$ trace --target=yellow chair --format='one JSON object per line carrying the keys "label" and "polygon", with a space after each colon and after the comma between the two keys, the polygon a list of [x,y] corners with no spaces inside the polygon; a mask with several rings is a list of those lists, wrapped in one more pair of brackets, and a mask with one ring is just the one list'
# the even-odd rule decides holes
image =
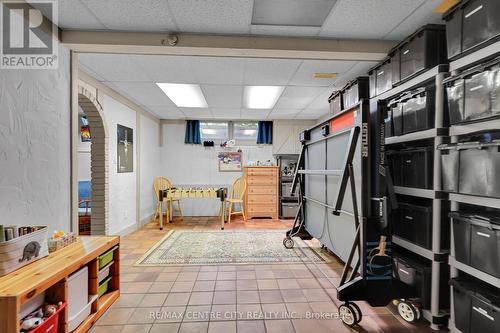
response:
{"label": "yellow chair", "polygon": [[[247,185],[245,179],[241,177],[236,179],[232,186],[231,193],[229,197],[226,201],[229,206],[228,219],[228,223],[232,222],[231,221],[231,216],[237,214],[242,214],[245,221],[246,221],[246,218],[244,210],[243,199],[246,189]],[[240,205],[240,211],[233,211],[233,205],[237,205],[236,204]]]}
{"label": "yellow chair", "polygon": [[[155,177],[153,186],[157,199],[157,206],[155,214],[155,219],[158,217],[160,213],[159,190],[163,190],[168,189],[172,187],[172,182],[165,177]],[[167,203],[166,216],[166,220],[168,221],[172,220],[173,214],[173,202],[177,202],[178,210],[180,214],[181,218],[183,218],[183,216],[180,204],[180,199],[176,199],[168,198],[163,201]]]}

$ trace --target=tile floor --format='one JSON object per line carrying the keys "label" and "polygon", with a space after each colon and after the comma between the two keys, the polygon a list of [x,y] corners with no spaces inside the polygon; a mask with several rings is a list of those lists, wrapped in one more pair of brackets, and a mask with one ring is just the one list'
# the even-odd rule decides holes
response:
{"label": "tile floor", "polygon": [[[207,218],[186,218],[182,221],[176,220],[161,231],[154,222],[121,239],[121,297],[97,323],[91,333],[207,333],[224,332],[253,333],[266,332],[270,333],[373,332],[433,332],[424,321],[414,325],[406,324],[388,308],[373,308],[362,302],[357,302],[363,313],[363,319],[358,327],[351,329],[342,324],[337,315],[337,307],[341,304],[336,298],[335,286],[338,282],[342,267],[341,263],[323,264],[302,264],[228,265],[149,267],[133,267],[135,262],[171,229],[207,230],[220,228],[217,219]],[[261,229],[286,230],[292,224],[288,221],[258,220],[247,221],[235,220],[225,229]]]}

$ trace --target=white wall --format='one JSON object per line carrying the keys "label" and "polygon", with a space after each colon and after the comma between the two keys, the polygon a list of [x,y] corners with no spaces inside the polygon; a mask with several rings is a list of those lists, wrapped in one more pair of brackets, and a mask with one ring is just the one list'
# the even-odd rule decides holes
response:
{"label": "white wall", "polygon": [[[208,148],[201,145],[190,145],[184,144],[185,126],[185,121],[164,121],[162,126],[163,138],[161,153],[161,175],[167,177],[176,185],[231,185],[235,179],[241,176],[242,172],[219,172],[217,154],[223,149],[217,146]],[[249,161],[263,161],[270,160],[275,162],[273,153],[299,153],[301,147],[294,144],[298,139],[298,129],[306,128],[315,123],[310,121],[275,121],[273,135],[273,145],[260,146],[255,145],[245,146],[236,146],[233,150],[242,149],[243,164],[248,165]],[[219,204],[216,200],[192,199],[186,199],[181,202],[184,215],[189,216],[212,216],[218,214]],[[274,144],[276,139],[280,145]]]}
{"label": "white wall", "polygon": [[48,225],[51,231],[57,229],[70,231],[70,188],[71,184],[70,167],[70,78],[69,51],[60,45],[59,50],[59,70],[0,70],[0,224],[31,224]]}
{"label": "white wall", "polygon": [[161,167],[160,163],[159,132],[160,127],[159,122],[141,114],[140,119],[140,191],[140,221],[143,222],[149,220],[155,209],[157,200],[153,190],[153,179],[160,175],[160,171]]}
{"label": "white wall", "polygon": [[[104,115],[108,132],[108,146],[109,152],[108,156],[109,162],[108,174],[109,180],[109,234],[118,234],[125,229],[136,224],[137,220],[136,203],[136,175],[137,167],[136,163],[137,143],[136,112],[108,96],[103,96],[103,105]],[[132,128],[134,131],[133,139],[134,145],[134,163],[133,172],[127,173],[117,173],[117,124]]]}

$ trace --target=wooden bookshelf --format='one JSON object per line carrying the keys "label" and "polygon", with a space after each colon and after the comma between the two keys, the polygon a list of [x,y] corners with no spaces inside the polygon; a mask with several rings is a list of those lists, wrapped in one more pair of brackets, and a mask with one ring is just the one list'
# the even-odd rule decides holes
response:
{"label": "wooden bookshelf", "polygon": [[[70,275],[86,265],[89,270],[89,294],[97,294],[98,286],[98,262],[97,258],[119,244],[119,237],[97,236],[83,236],[79,241],[53,253],[46,257],[0,278],[0,333],[16,333],[20,332],[19,323],[19,314],[21,305],[43,292],[48,299],[53,302],[62,301],[67,301],[68,297],[67,290],[67,280]],[[119,288],[120,284],[119,277],[120,256],[118,247],[115,251],[113,257],[114,262],[110,270],[111,278],[108,292],[94,301],[91,308],[91,313],[74,332],[82,333],[89,331],[92,326],[116,300],[120,294]],[[60,312],[59,327],[58,333],[68,333],[68,316],[66,308]]]}

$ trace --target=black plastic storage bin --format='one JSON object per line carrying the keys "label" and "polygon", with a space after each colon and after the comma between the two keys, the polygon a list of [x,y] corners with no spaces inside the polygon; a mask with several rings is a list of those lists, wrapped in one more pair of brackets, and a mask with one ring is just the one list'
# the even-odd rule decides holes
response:
{"label": "black plastic storage bin", "polygon": [[388,108],[392,114],[393,136],[399,136],[403,135],[403,113],[402,104],[400,100],[399,99],[395,99],[388,102]]}
{"label": "black plastic storage bin", "polygon": [[368,72],[369,76],[369,82],[370,98],[381,94],[391,89],[392,89],[392,74],[393,66],[392,59],[389,55],[381,62],[374,67]]}
{"label": "black plastic storage bin", "polygon": [[[415,288],[415,296],[419,299],[420,303],[424,309],[430,309],[431,291],[431,279],[432,273],[431,264],[425,260],[415,258],[404,254],[398,250],[395,250],[393,257],[393,261],[394,265],[393,270],[393,277]],[[443,303],[439,305],[444,307],[448,305],[447,299],[449,298],[449,288],[447,285],[448,278],[443,266],[442,271],[442,278],[440,282],[440,299]]]}
{"label": "black plastic storage bin", "polygon": [[403,133],[405,134],[417,131],[429,129],[434,127],[435,113],[435,85],[429,85],[429,86],[420,88],[414,91],[404,100],[402,108],[403,108]]}
{"label": "black plastic storage bin", "polygon": [[443,17],[446,21],[448,54],[450,59],[456,58],[463,53],[480,47],[484,44],[489,44],[490,41],[494,41],[500,36],[500,16],[497,14],[500,13],[500,2],[497,0],[463,0],[461,3],[449,10]]}
{"label": "black plastic storage bin", "polygon": [[459,170],[459,152],[456,144],[441,144],[438,148],[441,152],[441,168],[442,190],[448,192],[458,192],[458,188],[459,176],[458,172]]}
{"label": "black plastic storage bin", "polygon": [[362,99],[369,99],[369,77],[358,77],[358,78],[350,82],[344,87],[342,91],[343,103],[344,108],[349,108],[358,103]]}
{"label": "black plastic storage bin", "polygon": [[401,159],[402,157],[401,153],[398,151],[388,150],[386,153],[387,161],[388,159],[388,164],[391,170],[390,170],[392,177],[394,187],[395,186],[403,186],[403,168],[401,167],[402,163]]}
{"label": "black plastic storage bin", "polygon": [[394,234],[413,243],[428,249],[431,249],[432,243],[432,204],[426,206],[403,203],[398,203],[399,217],[393,221]]}
{"label": "black plastic storage bin", "polygon": [[491,332],[500,332],[500,294],[499,290],[471,278],[465,278],[464,277],[451,279],[451,285],[453,286],[454,310],[455,316],[454,321],[455,325],[462,333]]}
{"label": "black plastic storage bin", "polygon": [[451,125],[453,124],[484,119],[500,116],[500,57],[474,67],[461,73],[460,75],[446,79],[444,82],[447,92],[449,116]]}
{"label": "black plastic storage bin", "polygon": [[433,184],[433,147],[419,147],[415,148],[406,149],[402,151],[402,159],[403,179],[403,186],[408,187],[416,188],[431,189]]}
{"label": "black plastic storage bin", "polygon": [[422,27],[406,39],[399,45],[400,63],[400,72],[401,80],[405,80],[422,71],[447,62],[445,27],[444,25],[427,25]]}
{"label": "black plastic storage bin", "polygon": [[456,212],[452,212],[450,215],[453,221],[453,226],[456,260],[496,277],[500,278],[500,220],[497,216],[489,214],[472,214]]}
{"label": "black plastic storage bin", "polygon": [[458,191],[460,193],[492,197],[500,197],[500,166],[500,140],[487,143],[472,142],[470,143],[458,144],[459,154],[459,178]]}
{"label": "black plastic storage bin", "polygon": [[343,110],[342,93],[341,91],[335,91],[329,96],[328,100],[330,107],[330,112],[334,115],[339,113]]}

